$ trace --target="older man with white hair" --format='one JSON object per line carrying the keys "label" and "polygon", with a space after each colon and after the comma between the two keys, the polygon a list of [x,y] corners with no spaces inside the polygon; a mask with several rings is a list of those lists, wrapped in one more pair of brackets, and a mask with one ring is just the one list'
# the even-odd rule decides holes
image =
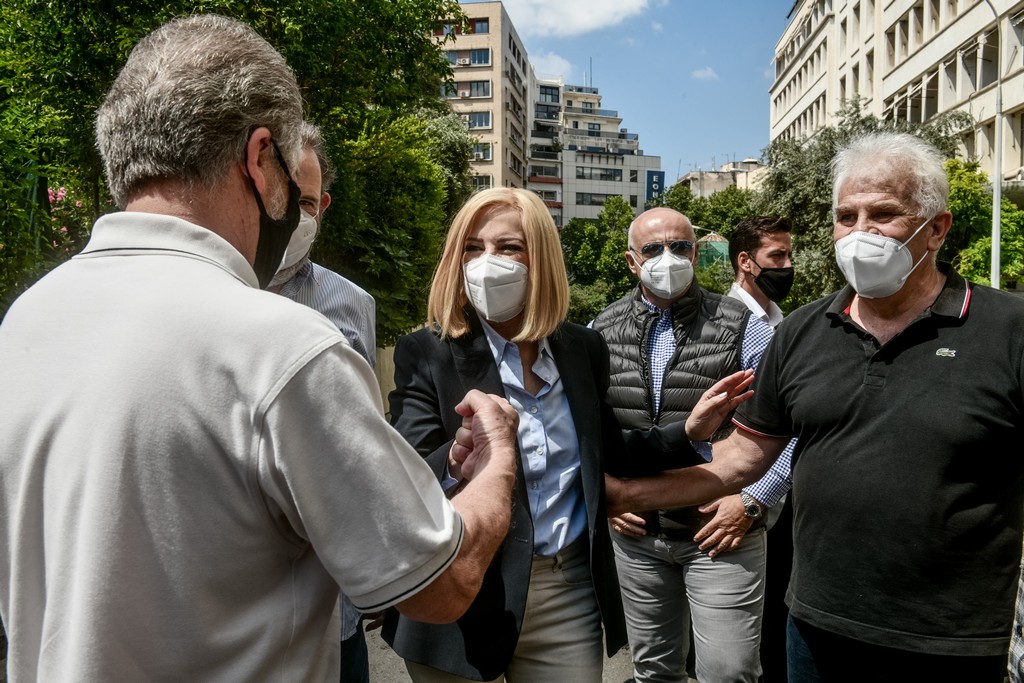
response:
{"label": "older man with white hair", "polygon": [[699,503],[757,479],[795,435],[799,441],[793,457],[794,563],[789,593],[789,673],[791,681],[851,681],[964,680],[999,683],[1005,675],[1024,529],[1024,462],[1018,448],[1024,437],[1024,300],[968,281],[935,258],[952,224],[943,158],[931,145],[909,134],[877,133],[855,139],[839,152],[834,162],[835,254],[848,287],[795,311],[781,323],[758,368],[754,397],[736,410],[734,434],[716,445],[714,462],[652,479],[608,483],[611,508],[632,509]]}

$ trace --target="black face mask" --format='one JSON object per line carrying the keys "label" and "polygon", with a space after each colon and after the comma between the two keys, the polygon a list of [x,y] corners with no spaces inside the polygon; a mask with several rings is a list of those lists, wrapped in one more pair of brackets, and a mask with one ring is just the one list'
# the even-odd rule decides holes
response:
{"label": "black face mask", "polygon": [[250,175],[249,179],[260,213],[259,224],[259,235],[255,260],[253,267],[261,289],[265,289],[270,283],[281,264],[291,236],[300,221],[300,189],[291,177],[290,172],[276,143],[270,140],[278,161],[288,180],[288,202],[286,212],[283,218],[278,219],[270,218],[259,193]]}
{"label": "black face mask", "polygon": [[794,267],[780,268],[764,268],[754,262],[762,270],[755,278],[755,282],[769,300],[777,303],[785,299],[792,287],[794,280]]}

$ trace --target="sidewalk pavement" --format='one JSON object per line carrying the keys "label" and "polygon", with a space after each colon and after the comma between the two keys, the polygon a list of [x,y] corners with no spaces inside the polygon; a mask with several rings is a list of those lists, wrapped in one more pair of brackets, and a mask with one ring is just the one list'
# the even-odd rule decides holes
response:
{"label": "sidewalk pavement", "polygon": [[[370,683],[409,683],[410,679],[403,662],[380,637],[378,630],[366,634],[370,668]],[[632,683],[632,665],[627,648],[624,649],[611,658],[606,658],[604,665],[603,683]]]}

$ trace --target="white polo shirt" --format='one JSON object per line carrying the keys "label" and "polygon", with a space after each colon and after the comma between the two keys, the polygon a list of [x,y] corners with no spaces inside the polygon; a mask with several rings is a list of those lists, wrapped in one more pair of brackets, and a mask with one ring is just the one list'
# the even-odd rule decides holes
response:
{"label": "white polo shirt", "polygon": [[253,269],[229,243],[206,229],[169,216],[124,212],[100,218],[83,253],[46,276],[12,306],[0,329],[0,578],[0,611],[10,639],[9,680],[337,681],[338,669],[337,583],[364,610],[380,609],[412,596],[447,567],[459,549],[463,526],[426,464],[385,421],[374,375],[328,320],[302,305],[257,289]]}

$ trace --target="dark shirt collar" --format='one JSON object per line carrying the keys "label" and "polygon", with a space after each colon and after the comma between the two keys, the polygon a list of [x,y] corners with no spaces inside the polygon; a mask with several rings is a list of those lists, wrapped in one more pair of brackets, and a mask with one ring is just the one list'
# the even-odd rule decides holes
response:
{"label": "dark shirt collar", "polygon": [[[950,264],[941,261],[937,265],[938,270],[947,277],[943,287],[935,301],[930,308],[930,314],[960,319],[966,316],[971,298],[971,286]],[[829,316],[845,316],[856,292],[847,284],[843,289],[839,291],[825,313]]]}

